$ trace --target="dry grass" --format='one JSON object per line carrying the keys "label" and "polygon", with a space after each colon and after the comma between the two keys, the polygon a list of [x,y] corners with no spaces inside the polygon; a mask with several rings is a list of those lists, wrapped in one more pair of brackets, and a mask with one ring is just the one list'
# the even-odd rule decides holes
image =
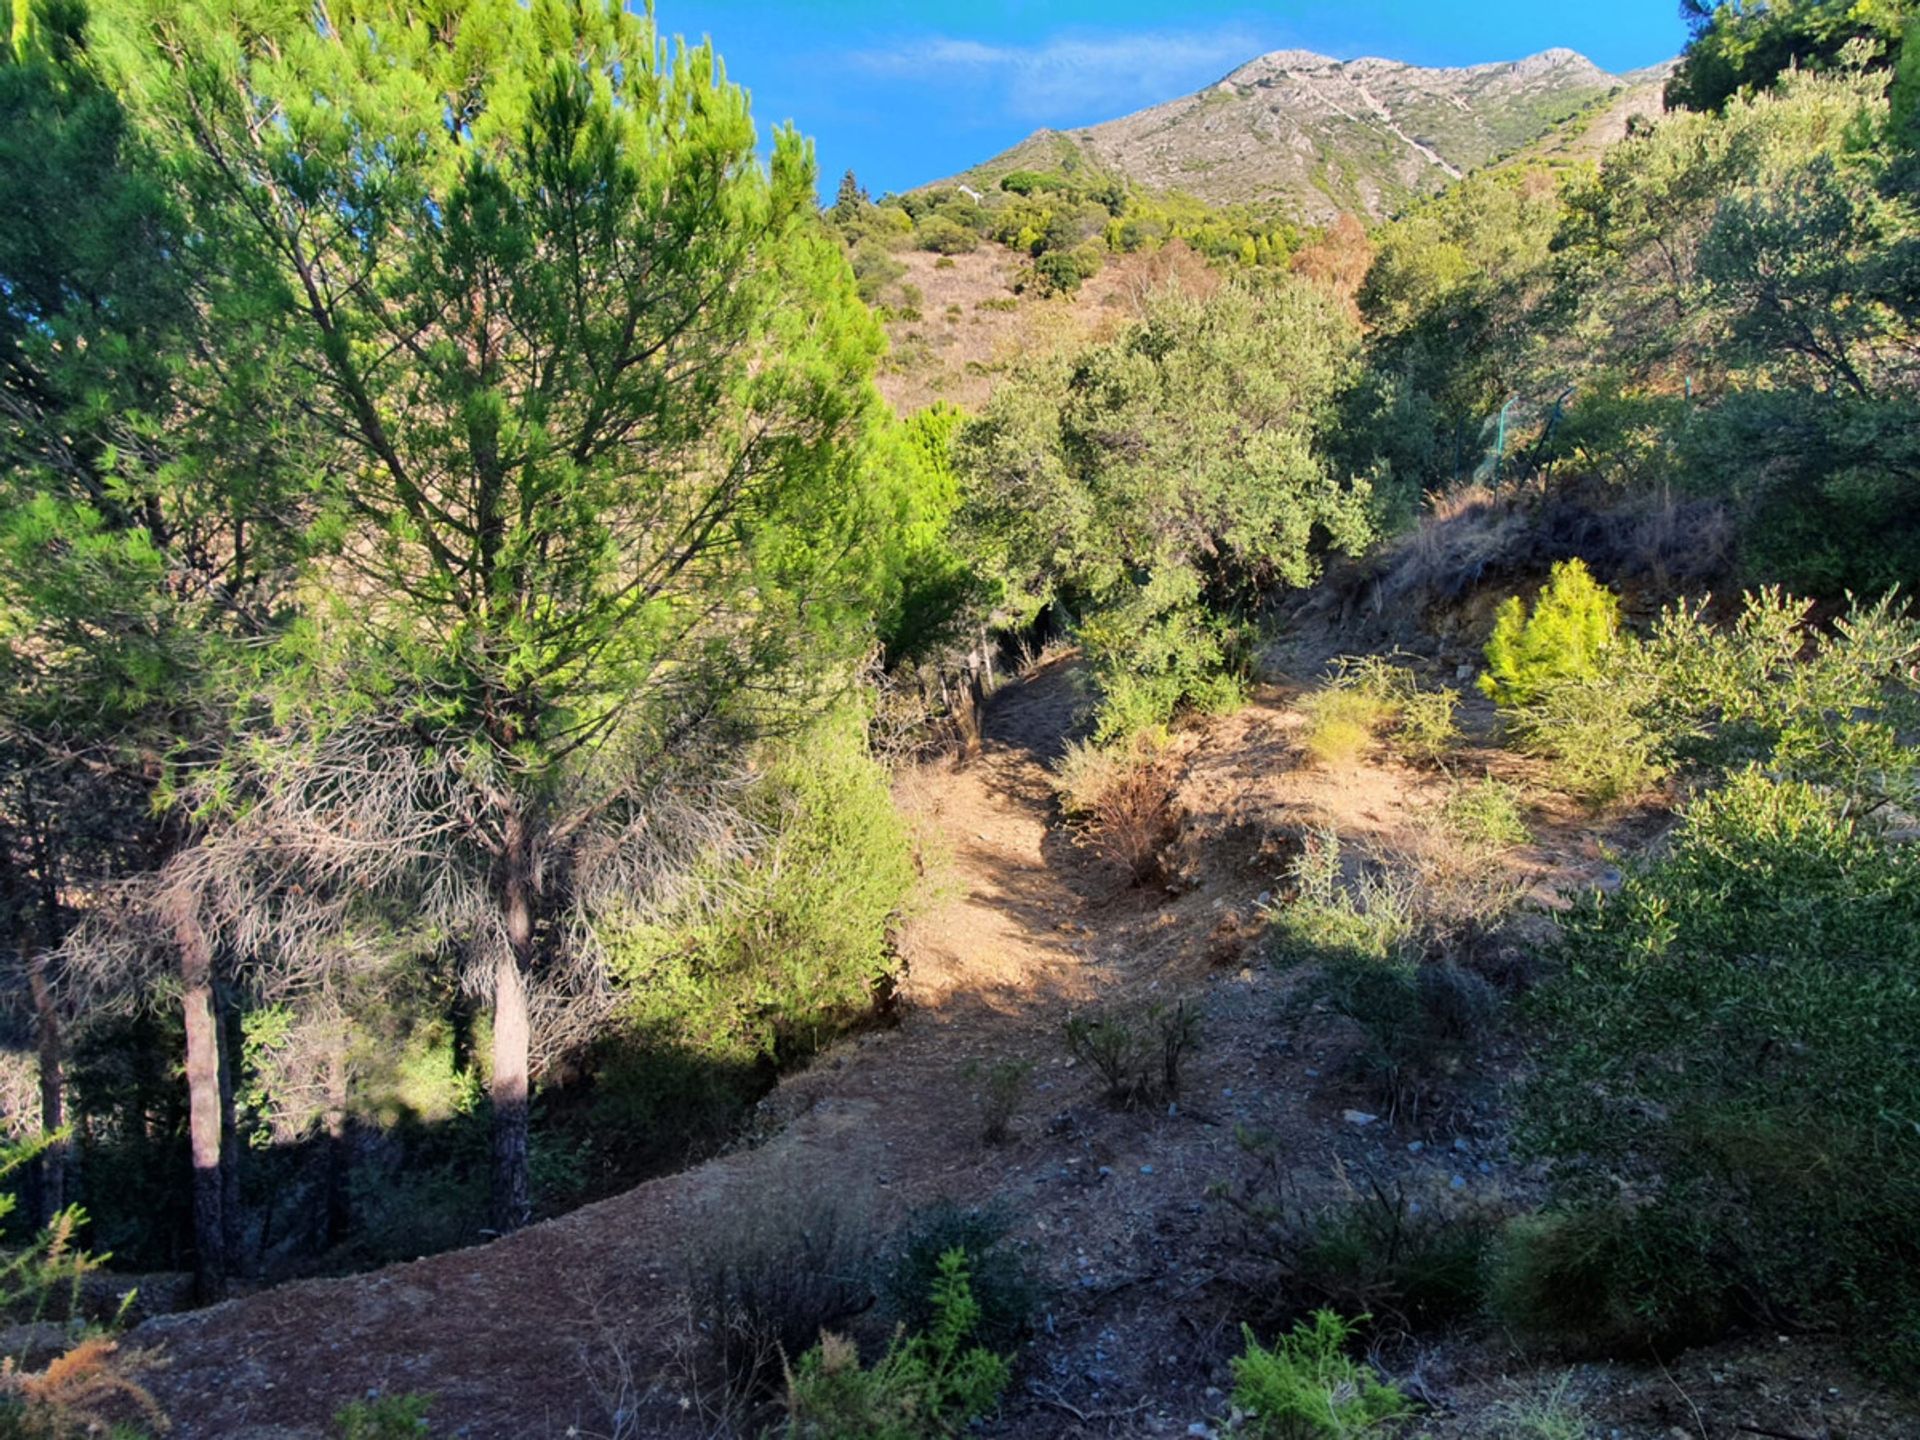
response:
{"label": "dry grass", "polygon": [[0,1362],[0,1396],[21,1406],[22,1434],[56,1440],[121,1432],[120,1423],[135,1417],[156,1434],[170,1430],[170,1422],[155,1399],[133,1377],[153,1362],[145,1352],[123,1352],[117,1342],[105,1336],[90,1336],[37,1372],[21,1369],[11,1357]]}
{"label": "dry grass", "polygon": [[1545,490],[1535,483],[1495,490],[1476,482],[1431,495],[1419,525],[1384,552],[1382,563],[1372,571],[1376,603],[1403,611],[1458,601],[1488,586],[1519,590],[1543,577],[1554,561],[1581,556],[1597,576],[1613,586],[1631,585],[1662,597],[1682,588],[1706,586],[1725,575],[1732,560],[1734,524],[1724,505],[1709,499],[1677,499],[1667,492],[1626,492],[1596,482],[1569,481]]}
{"label": "dry grass", "polygon": [[1071,743],[1054,771],[1054,783],[1064,811],[1077,822],[1077,841],[1102,860],[1123,870],[1133,884],[1143,884],[1159,873],[1162,855],[1178,827],[1173,803],[1177,782],[1174,767],[1159,738],[1144,734],[1121,746],[1100,747],[1090,742]]}

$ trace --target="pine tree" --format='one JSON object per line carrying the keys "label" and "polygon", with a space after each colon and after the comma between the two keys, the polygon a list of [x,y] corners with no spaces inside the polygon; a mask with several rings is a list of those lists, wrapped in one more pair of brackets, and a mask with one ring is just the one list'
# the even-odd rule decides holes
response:
{"label": "pine tree", "polygon": [[839,185],[835,202],[829,211],[835,222],[843,225],[860,217],[871,203],[866,192],[860,185],[853,170],[849,169],[844,173]]}
{"label": "pine tree", "polygon": [[718,809],[669,799],[695,741],[750,733],[803,706],[865,634],[893,503],[864,465],[881,337],[816,216],[812,152],[787,129],[761,164],[746,100],[709,47],[665,49],[648,21],[613,0],[486,0],[456,8],[414,0],[341,0],[320,24],[304,3],[128,1],[117,52],[148,132],[181,176],[178,202],[205,233],[220,233],[229,280],[254,286],[254,326],[283,346],[305,410],[297,452],[324,494],[299,619],[242,696],[243,738],[199,784],[200,813],[223,809],[229,826],[196,853],[198,893],[230,896],[215,908],[293,945],[349,933],[367,896],[403,897],[426,928],[461,939],[493,1001],[494,1224],[504,1230],[529,1218],[528,1111],[533,1062],[569,999],[592,1002],[595,916],[637,906],[729,834]]}
{"label": "pine tree", "polygon": [[[236,346],[217,370],[192,360],[207,317],[226,310],[233,294],[202,272],[167,195],[102,66],[82,6],[45,0],[13,9],[10,46],[0,54],[0,402],[0,901],[26,965],[40,1039],[44,1119],[51,1131],[61,1119],[61,964],[80,893],[96,904],[115,884],[149,873],[190,837],[178,818],[157,821],[169,756],[208,755],[217,728],[204,705],[206,682],[226,641],[257,633],[286,553],[274,422],[250,350]],[[186,1020],[196,1174],[196,1272],[202,1296],[217,1297],[224,1274],[220,1114],[211,1004],[214,956],[194,937],[171,957],[169,983]],[[90,975],[88,985],[130,990],[154,979],[116,950],[113,972]],[[61,1148],[43,1157],[42,1204],[59,1207]],[[224,415],[248,423],[250,444],[210,419],[204,399],[217,390]]]}

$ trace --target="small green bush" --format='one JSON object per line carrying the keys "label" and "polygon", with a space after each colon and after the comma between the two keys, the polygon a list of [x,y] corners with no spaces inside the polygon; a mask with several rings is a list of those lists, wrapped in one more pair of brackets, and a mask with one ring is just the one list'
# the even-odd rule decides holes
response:
{"label": "small green bush", "polygon": [[1119,1004],[1069,1016],[1065,1028],[1066,1045],[1074,1058],[1089,1065],[1101,1077],[1108,1099],[1119,1105],[1132,1106],[1177,1098],[1185,1057],[1200,1044],[1200,1019],[1198,1011],[1182,1000],[1173,1003]]}
{"label": "small green bush", "polygon": [[1362,1072],[1392,1112],[1416,1109],[1430,1085],[1462,1073],[1483,1045],[1499,1008],[1499,998],[1490,984],[1476,974],[1447,963],[1411,964],[1348,954],[1327,960],[1324,992],[1332,1010],[1358,1024],[1364,1041],[1356,1060]]}
{"label": "small green bush", "polygon": [[1203,582],[1196,568],[1172,564],[1155,571],[1145,583],[1121,588],[1110,603],[1098,606],[1081,619],[1076,631],[1101,694],[1094,738],[1103,745],[1127,740],[1137,734],[1162,728],[1184,709],[1226,714],[1245,702],[1250,641],[1246,625],[1213,612],[1202,602]]}
{"label": "small green bush", "polygon": [[975,251],[980,243],[980,235],[944,215],[926,220],[916,231],[916,240],[919,248],[946,257]]}
{"label": "small green bush", "polygon": [[1447,687],[1432,691],[1412,690],[1402,696],[1398,723],[1393,736],[1394,744],[1408,759],[1429,766],[1438,766],[1452,750],[1460,736],[1456,718],[1459,693]]}
{"label": "small green bush", "polygon": [[970,1062],[962,1073],[976,1084],[981,1116],[981,1138],[986,1144],[995,1145],[1005,1142],[1009,1137],[1013,1120],[1027,1092],[1033,1069],[1033,1062],[1021,1059],[1002,1059],[988,1063]]}
{"label": "small green bush", "polygon": [[1518,596],[1510,597],[1497,614],[1494,629],[1486,647],[1487,670],[1478,681],[1483,691],[1502,706],[1526,705],[1550,685],[1593,676],[1599,656],[1613,643],[1619,628],[1619,599],[1593,579],[1582,561],[1573,559],[1556,564],[1531,608]]}
{"label": "small green bush", "polygon": [[941,1256],[929,1296],[931,1323],[921,1334],[898,1330],[883,1357],[871,1369],[862,1368],[856,1346],[829,1332],[787,1372],[788,1414],[786,1433],[791,1440],[929,1440],[954,1434],[996,1405],[1012,1374],[1009,1360],[976,1341],[980,1313],[972,1292],[966,1254],[957,1248]]}
{"label": "small green bush", "polygon": [[1711,1221],[1699,1214],[1630,1209],[1616,1200],[1606,1199],[1520,1218],[1511,1222],[1493,1249],[1489,1265],[1488,1308],[1514,1335],[1571,1353],[1599,1357],[1637,1355],[1716,1338],[1734,1317],[1733,1277],[1715,1260]]}
{"label": "small green bush", "polygon": [[1517,1393],[1497,1403],[1488,1414],[1492,1424],[1487,1440],[1587,1440],[1591,1432],[1588,1414],[1580,1402],[1570,1393],[1574,1372],[1568,1371],[1544,1393]]}
{"label": "small green bush", "polygon": [[963,1207],[943,1202],[913,1217],[897,1237],[879,1288],[890,1313],[912,1334],[931,1329],[937,1319],[932,1301],[943,1258],[954,1251],[964,1256],[977,1313],[975,1332],[980,1342],[999,1352],[1011,1351],[1026,1337],[1040,1289],[1023,1257],[1008,1241],[1010,1219],[998,1206]]}
{"label": "small green bush", "polygon": [[1021,288],[1031,288],[1043,296],[1069,295],[1076,292],[1083,281],[1098,273],[1101,266],[1099,252],[1091,247],[1080,246],[1069,250],[1051,250],[1034,258],[1030,269],[1020,280]]}
{"label": "small green bush", "polygon": [[413,1393],[370,1397],[366,1400],[351,1402],[334,1413],[333,1428],[339,1440],[415,1440],[430,1433],[429,1416],[432,1397]]}
{"label": "small green bush", "polygon": [[1342,882],[1341,841],[1332,830],[1308,836],[1301,854],[1289,869],[1293,895],[1269,913],[1268,948],[1276,964],[1295,964],[1342,956],[1375,961],[1395,960],[1411,962],[1418,949],[1418,924],[1410,889],[1387,874],[1364,873],[1351,888]]}
{"label": "small green bush", "polygon": [[1474,1314],[1484,1299],[1486,1260],[1499,1226],[1492,1209],[1478,1198],[1454,1193],[1442,1182],[1421,1192],[1401,1180],[1370,1172],[1337,1203],[1309,1208],[1300,1199],[1289,1156],[1263,1137],[1241,1135],[1241,1145],[1259,1161],[1256,1169],[1236,1186],[1215,1186],[1210,1193],[1235,1211],[1241,1223],[1231,1245],[1250,1264],[1236,1280],[1256,1317],[1291,1320],[1318,1309],[1371,1315],[1375,1327],[1411,1332]]}
{"label": "small green bush", "polygon": [[1453,841],[1475,851],[1504,851],[1530,842],[1531,834],[1525,822],[1522,798],[1518,789],[1491,776],[1484,776],[1477,782],[1456,784],[1443,805],[1441,815],[1446,832]]}
{"label": "small green bush", "polygon": [[1269,1349],[1260,1346],[1251,1329],[1243,1327],[1246,1350],[1232,1362],[1235,1404],[1247,1413],[1246,1434],[1259,1440],[1355,1440],[1376,1432],[1387,1421],[1411,1412],[1412,1403],[1392,1382],[1383,1382],[1369,1367],[1355,1362],[1343,1353],[1354,1329],[1332,1310],[1320,1310]]}
{"label": "small green bush", "polygon": [[1643,795],[1668,772],[1668,746],[1646,718],[1658,692],[1659,679],[1644,663],[1638,647],[1625,640],[1611,649],[1599,675],[1549,684],[1530,701],[1508,713],[1508,724],[1521,748],[1546,760],[1550,785],[1597,810]]}
{"label": "small green bush", "polygon": [[1308,720],[1302,744],[1317,761],[1330,766],[1352,763],[1383,735],[1391,731],[1396,747],[1411,761],[1438,765],[1459,738],[1455,715],[1459,695],[1450,689],[1422,691],[1412,670],[1383,656],[1341,657],[1327,686],[1303,699],[1301,707]]}
{"label": "small green bush", "polygon": [[1350,764],[1366,754],[1395,713],[1390,701],[1361,689],[1329,688],[1306,697],[1300,705],[1308,720],[1301,739],[1306,750],[1319,764],[1333,768]]}

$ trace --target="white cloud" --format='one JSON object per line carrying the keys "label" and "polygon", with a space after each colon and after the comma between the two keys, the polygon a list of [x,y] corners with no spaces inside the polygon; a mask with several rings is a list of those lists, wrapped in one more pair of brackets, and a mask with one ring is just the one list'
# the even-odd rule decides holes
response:
{"label": "white cloud", "polygon": [[851,58],[869,73],[921,79],[930,84],[966,82],[998,90],[1007,115],[1062,124],[1090,122],[1179,95],[1219,77],[1262,51],[1260,41],[1243,29],[1232,28],[1198,32],[1157,32],[1094,37],[1057,37],[1033,46],[1008,46],[940,36],[908,41],[888,49],[858,52]]}

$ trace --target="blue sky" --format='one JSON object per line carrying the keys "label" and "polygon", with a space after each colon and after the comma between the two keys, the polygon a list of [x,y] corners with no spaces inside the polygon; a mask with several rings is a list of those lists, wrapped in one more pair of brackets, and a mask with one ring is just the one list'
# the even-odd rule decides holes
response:
{"label": "blue sky", "polygon": [[763,133],[772,122],[791,120],[817,142],[824,187],[829,191],[849,166],[875,194],[948,175],[1011,145],[1041,125],[1067,128],[1099,121],[1198,89],[1259,53],[1303,47],[1344,59],[1376,54],[1423,65],[1459,65],[1518,58],[1553,46],[1569,46],[1615,72],[1657,62],[1677,53],[1686,37],[1676,0],[1607,0],[1601,4],[1539,4],[1537,0],[1343,0],[1293,0],[1280,4],[1150,4],[1135,0],[923,0],[785,0],[656,0],[661,31],[714,40],[733,79],[749,88]]}

